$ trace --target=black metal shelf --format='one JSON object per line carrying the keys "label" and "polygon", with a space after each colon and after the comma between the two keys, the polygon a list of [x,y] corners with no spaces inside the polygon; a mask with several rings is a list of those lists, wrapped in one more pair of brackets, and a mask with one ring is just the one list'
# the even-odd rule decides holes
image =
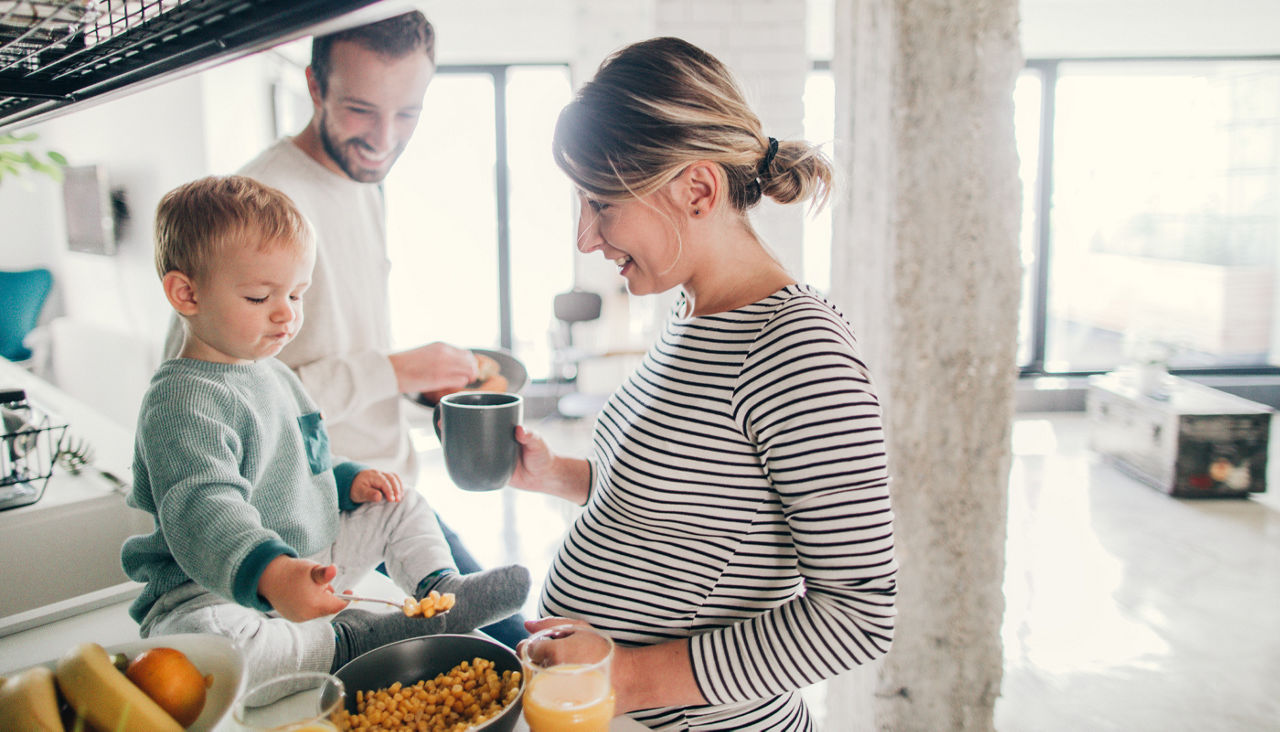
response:
{"label": "black metal shelf", "polygon": [[0,131],[50,118],[107,95],[270,47],[345,14],[375,4],[380,0],[61,0],[29,1],[0,0]]}

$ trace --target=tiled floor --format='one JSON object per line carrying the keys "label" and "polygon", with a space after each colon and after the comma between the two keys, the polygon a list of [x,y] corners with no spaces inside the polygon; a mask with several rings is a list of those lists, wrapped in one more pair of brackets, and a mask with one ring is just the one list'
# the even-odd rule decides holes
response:
{"label": "tiled floor", "polygon": [[[1129,478],[1098,459],[1087,448],[1088,424],[1080,413],[1023,414],[1015,424],[1006,571],[1005,676],[995,727],[1002,732],[1280,731],[1280,482],[1272,480],[1272,492],[1243,500],[1176,500]],[[428,497],[485,565],[518,561],[530,567],[538,587],[574,511],[557,500],[510,491],[472,495],[450,487],[435,460],[426,470]],[[531,425],[564,454],[585,455],[590,421],[544,420]],[[434,436],[420,433],[423,448],[434,445]],[[838,720],[827,720],[826,731],[843,730]]]}
{"label": "tiled floor", "polygon": [[995,725],[1002,732],[1109,731],[1280,731],[1280,481],[1274,460],[1269,467],[1270,492],[1245,499],[1174,499],[1129,478],[1087,450],[1088,425],[1081,414],[1023,415],[1015,425],[1006,568],[1005,677]]}

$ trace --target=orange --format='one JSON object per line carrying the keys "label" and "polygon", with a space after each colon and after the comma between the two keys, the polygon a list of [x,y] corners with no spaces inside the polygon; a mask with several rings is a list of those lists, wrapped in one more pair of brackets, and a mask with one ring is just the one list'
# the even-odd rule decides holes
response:
{"label": "orange", "polygon": [[173,648],[157,647],[142,652],[128,664],[125,674],[137,686],[184,727],[190,726],[199,716],[205,704],[208,681],[183,653]]}

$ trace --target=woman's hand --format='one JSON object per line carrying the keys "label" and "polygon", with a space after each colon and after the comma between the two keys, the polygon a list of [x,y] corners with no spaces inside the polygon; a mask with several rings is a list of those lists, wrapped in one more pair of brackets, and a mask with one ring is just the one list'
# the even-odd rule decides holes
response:
{"label": "woman's hand", "polygon": [[558,496],[579,505],[584,504],[589,494],[590,469],[586,460],[556,456],[539,436],[521,426],[516,426],[515,438],[520,445],[519,462],[509,484],[515,488]]}
{"label": "woman's hand", "polygon": [[291,621],[300,622],[337,613],[347,606],[346,602],[335,597],[331,582],[338,572],[335,565],[322,566],[313,561],[291,557],[282,554],[273,559],[266,567],[259,581],[258,591],[280,615]]}
{"label": "woman's hand", "polygon": [[[610,677],[615,694],[615,716],[638,710],[666,706],[691,706],[708,704],[694,680],[689,654],[689,643],[687,639],[678,639],[649,646],[633,647],[614,646]],[[525,622],[525,628],[531,633],[562,625],[591,627],[586,621],[557,617],[550,617]],[[527,641],[522,641],[517,648],[518,652]]]}
{"label": "woman's hand", "polygon": [[358,472],[352,481],[350,489],[350,500],[357,504],[382,501],[397,502],[401,501],[404,495],[404,489],[400,477],[395,473],[371,469]]}
{"label": "woman's hand", "polygon": [[552,478],[555,456],[544,441],[535,433],[528,430],[522,425],[516,425],[515,439],[520,445],[520,452],[518,464],[509,483],[514,487],[535,492],[545,492],[542,488],[542,484]]}

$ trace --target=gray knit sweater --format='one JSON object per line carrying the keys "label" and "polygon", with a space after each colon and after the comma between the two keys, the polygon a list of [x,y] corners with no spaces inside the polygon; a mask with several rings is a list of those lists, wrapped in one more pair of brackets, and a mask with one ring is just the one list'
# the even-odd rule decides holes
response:
{"label": "gray knit sweater", "polygon": [[159,366],[141,405],[135,444],[134,487],[128,503],[155,515],[155,531],[127,539],[121,552],[125,574],[146,586],[129,611],[140,622],[158,597],[192,579],[208,590],[246,606],[271,610],[256,588],[265,566],[280,554],[305,557],[326,548],[336,539],[340,507],[350,509],[350,480],[364,467],[350,462],[334,466],[320,414],[295,375],[275,358],[245,365],[227,365],[189,359],[170,359]]}

